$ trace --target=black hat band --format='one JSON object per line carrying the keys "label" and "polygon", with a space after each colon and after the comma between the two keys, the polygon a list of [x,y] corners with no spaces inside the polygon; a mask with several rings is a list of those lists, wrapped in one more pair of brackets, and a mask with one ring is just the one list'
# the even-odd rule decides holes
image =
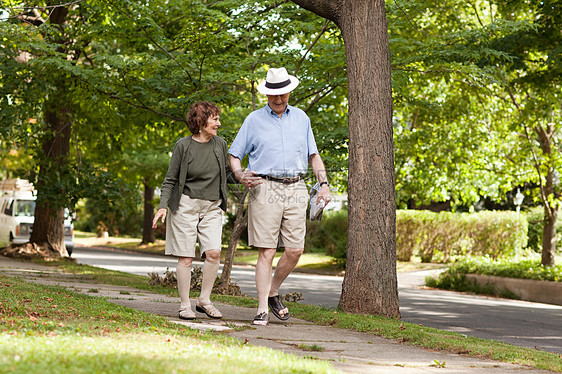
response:
{"label": "black hat band", "polygon": [[277,89],[282,88],[288,86],[291,82],[291,80],[290,79],[286,80],[287,81],[276,83],[271,83],[266,81],[265,86],[267,88],[273,89]]}

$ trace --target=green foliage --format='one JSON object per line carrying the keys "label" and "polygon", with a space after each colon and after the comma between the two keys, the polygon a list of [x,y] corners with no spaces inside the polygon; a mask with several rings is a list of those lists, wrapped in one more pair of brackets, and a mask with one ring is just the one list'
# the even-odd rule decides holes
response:
{"label": "green foliage", "polygon": [[[418,205],[446,201],[454,208],[461,207],[471,208],[482,196],[497,202],[506,202],[506,192],[529,181],[527,187],[535,189],[541,179],[544,186],[548,170],[560,173],[561,160],[548,152],[558,147],[544,141],[552,136],[552,143],[560,142],[561,75],[562,61],[560,54],[561,36],[559,32],[562,21],[560,7],[549,1],[543,2],[524,0],[491,3],[482,1],[463,3],[452,1],[421,1],[395,1],[387,4],[393,70],[395,157],[398,207],[411,207]],[[541,197],[535,190],[530,196]]]}
{"label": "green foliage", "polygon": [[328,211],[324,212],[321,221],[307,221],[307,225],[305,243],[305,251],[311,253],[324,253],[334,257],[337,265],[343,268],[345,267],[347,250],[347,224],[348,210],[341,210],[339,211]]}
{"label": "green foliage", "polygon": [[[525,212],[527,218],[528,224],[529,229],[528,230],[529,241],[528,242],[528,248],[538,253],[542,252],[542,241],[544,225],[544,208],[540,207],[536,207]],[[558,252],[562,251],[562,223],[558,220],[556,224],[556,247]]]}
{"label": "green foliage", "polygon": [[472,214],[444,212],[439,213],[417,210],[399,210],[397,214],[397,259],[403,261],[409,261],[412,255],[419,255],[423,262],[449,262],[461,257],[470,256],[483,256],[487,255],[493,258],[505,257],[521,251],[527,244],[527,222],[524,216],[513,212],[496,212],[486,211]]}
{"label": "green foliage", "polygon": [[[397,259],[401,261],[409,261],[413,255],[421,256],[423,262],[438,262],[447,263],[465,256],[479,256],[488,255],[494,258],[504,257],[521,251],[527,244],[527,222],[524,217],[513,212],[454,213],[448,212],[436,213],[419,210],[397,210]],[[334,257],[337,264],[345,268],[347,252],[347,210],[325,212],[320,222],[307,222],[307,231],[305,245],[305,251],[310,253],[323,252]]]}
{"label": "green foliage", "polygon": [[496,104],[490,97],[490,86],[497,81],[495,70],[481,62],[492,60],[499,64],[513,58],[493,44],[504,35],[522,30],[529,31],[532,27],[527,20],[512,20],[499,17],[484,2],[462,3],[451,1],[436,2],[422,1],[397,1],[387,4],[393,69],[395,158],[397,203],[400,208],[445,201],[455,208],[461,206],[470,207],[484,196],[496,201],[505,199],[505,192],[513,189],[514,177],[511,173],[497,173],[506,162],[503,150],[503,144],[511,144],[510,134],[505,132],[500,135],[490,132],[490,112]]}
{"label": "green foliage", "polygon": [[562,282],[562,265],[552,266],[545,266],[540,264],[540,259],[535,256],[516,256],[505,259],[495,260],[488,257],[465,259],[455,263],[443,274],[449,274],[457,276],[457,277],[472,273],[476,274],[514,278],[538,280]]}
{"label": "green foliage", "polygon": [[143,214],[142,216],[142,206],[139,195],[127,191],[124,196],[135,196],[138,198],[132,201],[112,200],[110,205],[104,200],[101,195],[80,201],[77,206],[77,218],[74,224],[76,230],[88,232],[96,232],[99,224],[107,228],[108,233],[112,236],[123,235],[127,235],[135,237],[140,237],[141,233]]}
{"label": "green foliage", "polygon": [[[6,161],[6,175],[34,180],[40,168],[42,142],[48,131],[44,114],[52,106],[64,105],[72,128],[71,143],[63,170],[45,175],[46,187],[41,187],[39,198],[72,208],[80,198],[91,197],[101,212],[87,212],[94,218],[83,227],[97,224],[96,220],[111,220],[103,210],[112,206],[116,222],[122,214],[137,212],[136,206],[126,212],[118,199],[138,200],[139,186],[157,187],[161,182],[169,161],[168,154],[178,138],[189,135],[183,118],[191,103],[197,100],[215,100],[221,107],[223,128],[220,133],[230,142],[248,112],[266,103],[265,97],[256,93],[256,86],[270,66],[286,66],[289,71],[299,76],[301,83],[290,102],[306,110],[312,119],[319,147],[324,154],[327,167],[340,171],[345,170],[347,149],[346,108],[342,103],[347,93],[343,42],[336,26],[290,2],[232,0],[217,2],[183,0],[139,2],[120,0],[109,3],[92,0],[83,1],[63,9],[69,12],[61,28],[49,21],[51,7],[44,7],[43,2],[27,1],[12,7],[0,25],[0,153],[5,156],[15,150],[20,155],[18,162]],[[112,174],[113,180],[98,179],[94,193],[113,191],[122,193],[114,203],[77,186],[83,177],[77,174],[86,163],[94,176],[102,171]],[[120,232],[132,232],[119,227]],[[31,16],[35,22],[25,21]]]}
{"label": "green foliage", "polygon": [[541,261],[537,254],[528,253],[524,256],[514,256],[506,259],[498,260],[494,260],[486,256],[478,258],[470,258],[464,259],[451,265],[449,269],[439,274],[438,278],[434,278],[430,276],[426,277],[425,284],[430,287],[464,292],[468,292],[518,299],[519,297],[508,290],[497,289],[493,286],[488,284],[484,285],[479,284],[474,280],[469,280],[465,274],[475,274],[533,280],[562,282],[562,265],[554,266],[547,266],[541,265]]}

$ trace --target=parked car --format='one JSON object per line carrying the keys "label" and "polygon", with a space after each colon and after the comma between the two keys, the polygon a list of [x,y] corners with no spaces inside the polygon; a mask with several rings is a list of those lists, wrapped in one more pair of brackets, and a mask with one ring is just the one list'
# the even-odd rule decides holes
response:
{"label": "parked car", "polygon": [[[28,242],[31,234],[34,221],[34,215],[36,203],[36,196],[30,183],[22,180],[13,180],[16,182],[10,183],[5,182],[0,183],[0,193],[2,194],[0,198],[0,248],[12,244],[22,244]],[[65,209],[64,231],[65,233],[65,246],[70,257],[74,247],[74,232],[72,220],[67,209]]]}

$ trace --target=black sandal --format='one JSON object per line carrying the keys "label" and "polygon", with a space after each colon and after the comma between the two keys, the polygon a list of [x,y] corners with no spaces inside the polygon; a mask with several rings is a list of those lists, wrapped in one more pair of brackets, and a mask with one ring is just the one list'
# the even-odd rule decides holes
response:
{"label": "black sandal", "polygon": [[286,307],[282,302],[280,299],[279,295],[275,295],[277,296],[268,297],[268,305],[271,310],[272,313],[279,319],[284,321],[290,318],[290,311],[286,311],[288,312],[282,316],[279,313],[281,310],[286,308]]}
{"label": "black sandal", "polygon": [[268,313],[266,312],[262,312],[255,316],[252,322],[252,325],[260,325],[264,326],[268,324],[269,318]]}

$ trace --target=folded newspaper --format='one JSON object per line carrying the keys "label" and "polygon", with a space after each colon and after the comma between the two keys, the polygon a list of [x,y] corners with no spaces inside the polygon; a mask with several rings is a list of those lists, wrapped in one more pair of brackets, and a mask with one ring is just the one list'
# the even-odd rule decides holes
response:
{"label": "folded newspaper", "polygon": [[317,182],[311,189],[309,202],[310,200],[310,221],[321,220],[323,211],[325,204],[324,200],[318,201],[319,192],[320,190],[320,186]]}

